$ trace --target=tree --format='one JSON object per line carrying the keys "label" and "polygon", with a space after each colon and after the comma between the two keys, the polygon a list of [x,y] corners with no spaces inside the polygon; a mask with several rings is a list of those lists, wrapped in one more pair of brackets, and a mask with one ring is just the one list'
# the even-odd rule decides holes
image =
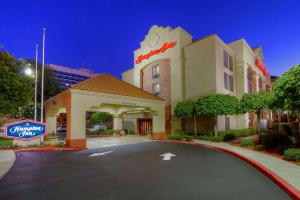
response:
{"label": "tree", "polygon": [[[47,66],[45,65],[44,84],[44,100],[46,100],[54,96],[60,92],[61,91],[59,87],[59,82],[56,78],[52,70],[45,67]],[[42,68],[42,64],[40,63],[38,63],[38,93],[37,98],[39,102],[41,99],[41,80]],[[28,58],[25,62],[30,64],[33,71],[35,70],[35,60],[29,59]]]}
{"label": "tree", "polygon": [[[187,119],[193,117],[194,127],[194,135],[197,136],[196,116],[195,103],[195,102],[191,100],[186,100],[188,101],[179,102],[176,106],[174,110],[175,115],[179,118],[181,118],[183,122]],[[183,126],[184,128],[184,125]]]}
{"label": "tree", "polygon": [[[33,104],[32,102],[22,107],[20,107],[19,112],[19,114],[18,114],[20,118],[25,119],[34,119],[34,102]],[[41,105],[39,104],[37,104],[37,119],[41,118],[40,117],[40,111]]]}
{"label": "tree", "polygon": [[24,69],[23,62],[19,61],[17,62],[15,58],[10,54],[8,52],[0,51],[0,114],[10,114],[13,118],[18,112],[20,107],[26,105],[30,102],[33,97],[33,90],[32,86],[34,82],[33,78],[27,76],[23,74]]}
{"label": "tree", "polygon": [[293,67],[281,76],[281,77],[277,79],[273,85],[272,90],[276,99],[284,99],[286,103],[283,108],[284,109],[291,110],[295,112],[297,116],[298,120],[298,133],[296,137],[297,143],[300,143],[300,64]]}
{"label": "tree", "polygon": [[92,123],[97,124],[102,124],[112,120],[113,118],[111,114],[104,112],[96,112],[91,115],[91,119]]}
{"label": "tree", "polygon": [[260,137],[260,116],[262,111],[270,108],[272,104],[273,98],[271,93],[263,92],[259,93],[245,93],[242,97],[240,101],[240,108],[242,113],[246,113],[251,112],[256,114],[257,116],[257,134],[259,134],[259,139]]}
{"label": "tree", "polygon": [[220,115],[226,115],[224,116],[238,114],[239,112],[239,102],[237,98],[233,96],[229,95],[221,94],[208,94],[210,95],[203,96],[198,99],[196,103],[196,111],[197,115],[208,116],[212,116],[214,119],[214,135],[217,136],[217,131],[218,133],[217,126],[217,116]]}

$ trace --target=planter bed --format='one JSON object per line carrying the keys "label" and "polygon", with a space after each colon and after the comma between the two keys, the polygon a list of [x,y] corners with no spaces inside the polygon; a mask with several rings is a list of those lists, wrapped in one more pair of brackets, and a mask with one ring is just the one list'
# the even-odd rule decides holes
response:
{"label": "planter bed", "polygon": [[244,147],[240,145],[242,144],[231,144],[234,146],[238,147],[243,148],[254,151],[266,154],[270,156],[271,156],[287,161],[295,164],[299,166],[300,166],[300,162],[294,161],[289,160],[285,159],[283,155],[274,150],[256,150],[254,146]]}
{"label": "planter bed", "polygon": [[109,137],[114,135],[112,134],[92,134],[88,133],[90,134],[86,134],[86,136],[91,137]]}

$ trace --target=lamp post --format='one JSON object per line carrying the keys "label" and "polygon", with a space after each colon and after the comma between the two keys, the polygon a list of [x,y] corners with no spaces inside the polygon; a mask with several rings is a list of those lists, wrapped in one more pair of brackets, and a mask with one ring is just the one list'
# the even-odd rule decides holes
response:
{"label": "lamp post", "polygon": [[37,78],[38,74],[38,44],[36,44],[36,59],[35,74],[35,89],[34,104],[34,119],[36,122],[37,118],[37,86],[38,76]]}
{"label": "lamp post", "polygon": [[42,45],[43,43],[42,50],[42,67],[41,82],[41,121],[43,124],[44,115],[43,111],[45,110],[43,110],[44,98],[44,59],[45,55],[44,57],[45,47],[45,34],[46,28],[43,28],[43,41]]}
{"label": "lamp post", "polygon": [[25,68],[24,73],[29,76],[33,76],[34,78],[35,84],[34,101],[34,119],[36,122],[37,118],[37,84],[38,78],[37,80],[38,76],[37,78],[38,71],[37,73],[38,69],[37,70],[38,65],[38,46],[36,43],[36,61],[35,72],[33,73],[32,69],[29,67]]}

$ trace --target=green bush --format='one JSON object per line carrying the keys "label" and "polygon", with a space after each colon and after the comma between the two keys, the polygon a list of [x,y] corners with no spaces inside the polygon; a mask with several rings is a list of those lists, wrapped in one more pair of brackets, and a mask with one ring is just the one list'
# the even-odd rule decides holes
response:
{"label": "green bush", "polygon": [[277,132],[276,133],[279,131],[279,127],[281,131],[282,129],[282,132],[278,134],[286,134],[290,136],[293,136],[293,133],[297,131],[297,128],[293,125],[295,124],[289,123],[274,123],[273,122],[272,127],[273,132]]}
{"label": "green bush", "polygon": [[300,161],[300,149],[290,148],[292,149],[288,149],[284,151],[284,158],[295,161]]}
{"label": "green bush", "polygon": [[255,146],[255,149],[259,151],[264,150],[265,149],[264,145],[260,144],[259,144]]}
{"label": "green bush", "polygon": [[218,137],[212,136],[198,136],[197,139],[202,140],[216,142],[220,142],[224,139],[222,137],[216,136]]}
{"label": "green bush", "polygon": [[60,141],[58,142],[56,142],[55,145],[57,147],[64,147],[65,146],[64,142]]}
{"label": "green bush", "polygon": [[186,132],[178,130],[175,130],[174,135],[185,135],[192,136],[195,134],[192,132]]}
{"label": "green bush", "polygon": [[225,141],[231,141],[235,139],[236,137],[236,135],[232,133],[229,133],[225,135],[224,134],[223,141],[227,142]]}
{"label": "green bush", "polygon": [[223,138],[224,141],[229,141],[237,138],[244,137],[245,137],[256,134],[256,128],[250,127],[250,128],[238,130],[232,130],[222,131],[218,132],[218,136]]}
{"label": "green bush", "polygon": [[134,129],[132,129],[128,131],[128,134],[131,135],[136,135],[136,133]]}
{"label": "green bush", "polygon": [[292,144],[292,140],[287,135],[275,134],[264,134],[262,135],[261,136],[261,144],[263,144],[264,145],[266,149],[271,150],[269,149],[274,149],[274,150],[278,148],[278,147],[282,145],[285,146],[290,147]]}
{"label": "green bush", "polygon": [[0,137],[0,148],[7,148],[12,146],[13,144],[13,140],[12,139],[8,139],[3,137]]}
{"label": "green bush", "polygon": [[254,146],[254,141],[252,140],[244,140],[241,142],[241,146],[245,147]]}
{"label": "green bush", "polygon": [[172,135],[168,135],[168,139],[173,140],[178,140],[189,141],[193,141],[193,137],[188,135],[184,135],[170,134]]}
{"label": "green bush", "polygon": [[110,129],[105,130],[103,129],[99,129],[95,131],[90,132],[93,134],[113,134],[114,132],[114,130]]}
{"label": "green bush", "polygon": [[285,153],[283,152],[289,148],[289,146],[284,145],[280,145],[275,149],[282,154]]}

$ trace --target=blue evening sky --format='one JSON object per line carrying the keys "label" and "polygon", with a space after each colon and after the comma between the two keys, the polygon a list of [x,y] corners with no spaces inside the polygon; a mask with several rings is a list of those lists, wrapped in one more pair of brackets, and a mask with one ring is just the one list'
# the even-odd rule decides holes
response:
{"label": "blue evening sky", "polygon": [[46,62],[71,67],[88,67],[99,73],[104,72],[110,73],[119,77],[121,73],[133,66],[133,51],[138,48],[140,43],[152,25],[167,26],[175,27],[180,26],[190,33],[194,39],[214,33],[218,35],[227,43],[244,37],[252,47],[259,45],[262,46],[265,59],[265,64],[272,75],[280,75],[292,66],[300,63],[300,0],[213,0],[202,1],[182,0],[97,0],[28,0],[24,1],[18,0],[3,0],[0,4],[0,42],[2,50],[7,50],[19,58],[35,58],[35,42],[41,43],[41,27],[47,27],[46,44]]}

